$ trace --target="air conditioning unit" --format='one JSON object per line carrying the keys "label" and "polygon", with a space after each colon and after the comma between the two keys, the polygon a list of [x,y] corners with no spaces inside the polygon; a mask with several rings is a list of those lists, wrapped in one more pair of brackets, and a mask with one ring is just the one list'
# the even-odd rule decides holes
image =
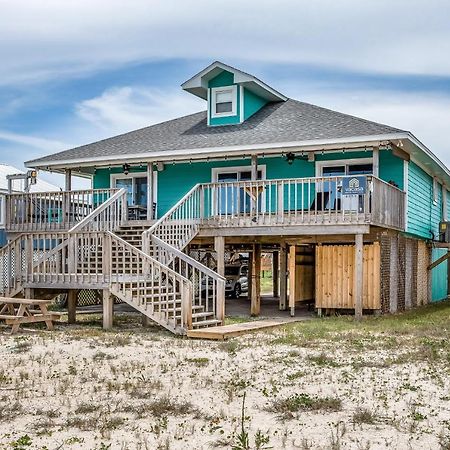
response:
{"label": "air conditioning unit", "polygon": [[439,241],[442,242],[446,243],[450,243],[450,222],[446,221],[444,221],[439,223]]}

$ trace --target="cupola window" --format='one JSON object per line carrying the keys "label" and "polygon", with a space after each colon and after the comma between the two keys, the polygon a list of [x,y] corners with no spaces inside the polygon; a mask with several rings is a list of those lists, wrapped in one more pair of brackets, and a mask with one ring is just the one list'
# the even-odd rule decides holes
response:
{"label": "cupola window", "polygon": [[232,116],[236,115],[237,91],[236,86],[233,86],[225,88],[212,88],[212,117],[221,117]]}

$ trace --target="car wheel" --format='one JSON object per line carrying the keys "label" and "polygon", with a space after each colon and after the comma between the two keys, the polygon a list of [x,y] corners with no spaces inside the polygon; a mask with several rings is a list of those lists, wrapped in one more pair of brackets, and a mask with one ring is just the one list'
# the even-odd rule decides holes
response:
{"label": "car wheel", "polygon": [[238,283],[237,283],[234,288],[233,293],[233,297],[235,298],[239,298],[241,294],[241,285]]}

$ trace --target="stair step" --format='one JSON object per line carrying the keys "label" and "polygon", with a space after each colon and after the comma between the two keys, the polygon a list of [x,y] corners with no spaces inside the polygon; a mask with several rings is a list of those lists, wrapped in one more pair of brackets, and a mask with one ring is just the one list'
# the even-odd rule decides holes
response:
{"label": "stair step", "polygon": [[212,319],[210,320],[206,320],[197,322],[193,322],[192,325],[195,328],[205,327],[214,326],[221,324],[221,321],[216,319]]}

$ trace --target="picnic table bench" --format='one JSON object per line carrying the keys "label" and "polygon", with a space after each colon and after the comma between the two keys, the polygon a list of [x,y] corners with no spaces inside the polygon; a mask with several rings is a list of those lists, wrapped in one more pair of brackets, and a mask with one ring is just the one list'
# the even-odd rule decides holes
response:
{"label": "picnic table bench", "polygon": [[21,324],[30,323],[45,322],[49,330],[53,330],[53,321],[59,319],[60,313],[49,311],[47,307],[51,302],[51,300],[29,299],[16,298],[0,297],[0,320],[6,321],[6,324],[12,326],[11,335],[17,332]]}

